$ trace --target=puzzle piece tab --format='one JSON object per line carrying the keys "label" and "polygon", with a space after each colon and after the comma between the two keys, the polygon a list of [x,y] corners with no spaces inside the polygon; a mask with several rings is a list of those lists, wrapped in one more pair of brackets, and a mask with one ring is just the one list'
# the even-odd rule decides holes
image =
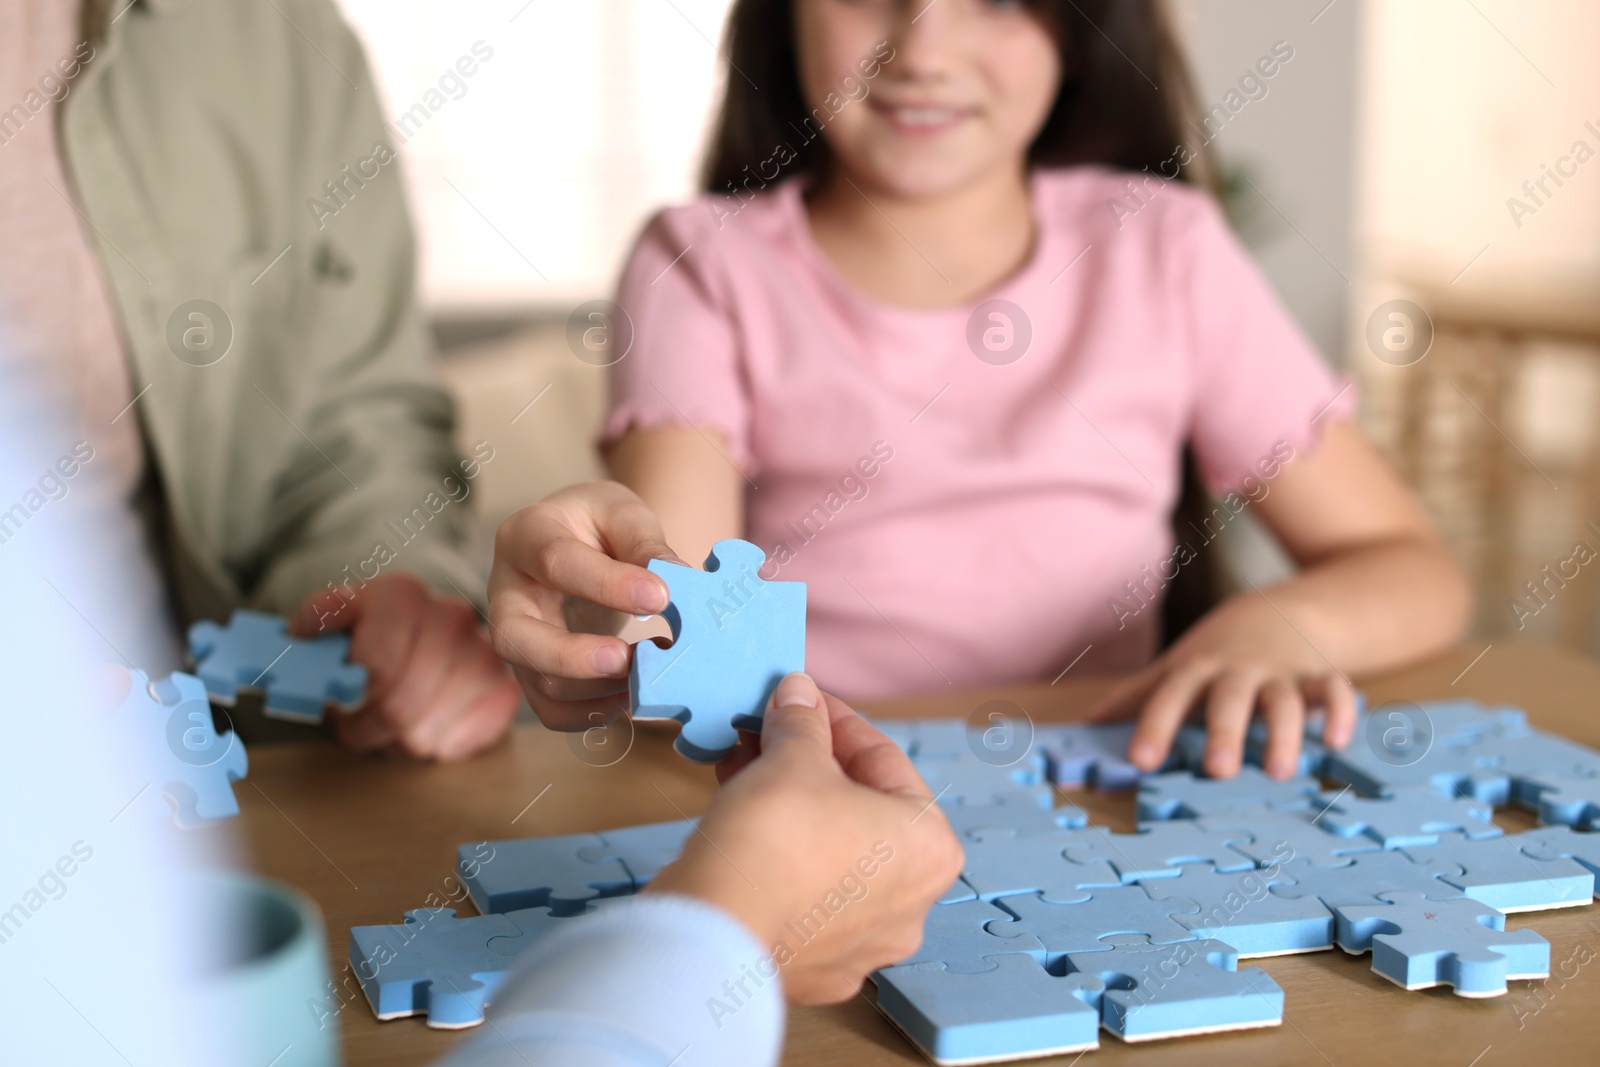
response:
{"label": "puzzle piece tab", "polygon": [[737,728],[759,729],[768,699],[785,674],[804,670],[806,589],[803,583],[766,581],[757,574],[766,557],[757,545],[730,538],[714,545],[702,571],[654,559],[648,567],[665,581],[672,597],[664,613],[675,639],[665,650],[648,639],[636,645],[629,685],[630,704],[635,719],[672,719],[683,725],[674,746],[680,754],[698,762],[715,762],[726,756],[737,743]]}
{"label": "puzzle piece tab", "polygon": [[[127,739],[143,757],[130,763],[142,774],[156,774],[155,786],[171,805],[174,823],[186,829],[240,814],[230,783],[246,777],[248,761],[244,745],[232,730],[217,734],[204,684],[193,676],[176,672],[152,685],[143,671],[133,670],[129,692],[115,712],[114,731]],[[141,790],[147,782],[132,783]]]}
{"label": "puzzle piece tab", "polygon": [[232,706],[241,688],[264,691],[263,712],[273,717],[309,723],[321,722],[326,704],[330,703],[348,711],[360,705],[366,696],[367,668],[347,663],[351,639],[345,634],[329,634],[313,638],[288,637],[284,618],[259,612],[235,610],[226,628],[208,620],[195,623],[188,630],[188,652],[212,700]]}
{"label": "puzzle piece tab", "polygon": [[973,972],[987,970],[986,957],[1024,952],[1043,964],[1046,956],[1044,943],[1030,934],[1006,934],[1007,927],[1017,921],[1016,916],[991,901],[969,900],[964,902],[933,906],[924,923],[923,942],[915,954],[900,962],[904,965],[928,962],[941,963],[951,972]]}
{"label": "puzzle piece tab", "polygon": [[1264,972],[1255,968],[1238,971],[1238,955],[1231,946],[1215,940],[1193,940],[1176,944],[1156,945],[1135,937],[1107,937],[1100,951],[1070,954],[1065,961],[1072,970],[1098,979],[1107,986],[1101,1002],[1103,1027],[1128,1043],[1278,1025],[1283,1019],[1284,991]]}
{"label": "puzzle piece tab", "polygon": [[1573,860],[1600,878],[1600,832],[1579,832],[1566,825],[1543,827],[1508,837],[1508,841],[1514,844],[1536,862],[1563,858]]}
{"label": "puzzle piece tab", "polygon": [[1532,930],[1505,931],[1503,914],[1469,899],[1429,900],[1416,893],[1385,893],[1382,904],[1335,908],[1338,944],[1348,952],[1359,953],[1370,947],[1373,953],[1373,970],[1410,991],[1449,983],[1461,997],[1486,997],[1505,994],[1507,980],[1544,978],[1549,975],[1550,945]]}

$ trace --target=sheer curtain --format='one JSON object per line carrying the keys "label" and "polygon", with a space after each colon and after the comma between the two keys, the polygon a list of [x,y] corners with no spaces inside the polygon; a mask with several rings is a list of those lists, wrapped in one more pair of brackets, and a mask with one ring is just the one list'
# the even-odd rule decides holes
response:
{"label": "sheer curtain", "polygon": [[422,254],[420,283],[429,311],[448,314],[495,313],[558,308],[607,293],[633,236],[654,208],[693,195],[696,166],[720,83],[718,48],[729,0],[504,0],[467,4],[454,0],[337,0],[368,50],[417,220]]}

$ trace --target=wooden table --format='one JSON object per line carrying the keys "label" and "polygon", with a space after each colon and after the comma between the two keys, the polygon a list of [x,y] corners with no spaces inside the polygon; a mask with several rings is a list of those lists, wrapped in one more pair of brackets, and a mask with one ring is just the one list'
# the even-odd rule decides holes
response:
{"label": "wooden table", "polygon": [[[674,755],[668,734],[641,729],[626,757],[608,767],[593,766],[574,755],[570,738],[528,725],[486,755],[459,766],[421,766],[353,756],[327,744],[261,745],[252,750],[250,777],[237,786],[247,847],[257,870],[307,890],[325,911],[334,973],[350,990],[340,1014],[347,1065],[430,1063],[462,1038],[458,1033],[427,1029],[420,1017],[378,1024],[345,963],[350,926],[398,921],[407,909],[441,902],[454,888],[454,846],[465,841],[588,831],[699,814],[715,789],[711,773]],[[1104,1033],[1092,1064],[1153,1061],[1189,1064],[1438,1064],[1450,1067],[1492,1067],[1507,1063],[1568,1064],[1600,1060],[1600,922],[1600,906],[1510,917],[1509,927],[1533,926],[1552,943],[1552,976],[1547,982],[1516,982],[1507,996],[1491,1000],[1460,999],[1444,988],[1406,994],[1371,971],[1370,956],[1351,957],[1338,950],[1254,961],[1284,988],[1287,1002],[1284,1026],[1131,1047]],[[1534,724],[1600,749],[1600,665],[1545,646],[1512,643],[1464,648],[1422,666],[1363,684],[1373,702],[1465,696],[1523,706]],[[842,1005],[793,1012],[784,1062],[795,1066],[917,1064],[924,1060],[873,1007],[868,992]],[[966,715],[988,698],[1009,698],[1039,721],[1070,719],[1104,688],[1106,681],[1065,679],[1053,687],[1041,685],[891,702],[867,709],[884,716]],[[1099,823],[1131,830],[1133,804],[1128,796],[1071,795]],[[1524,829],[1532,822],[1520,812],[1500,816],[1506,829]]]}

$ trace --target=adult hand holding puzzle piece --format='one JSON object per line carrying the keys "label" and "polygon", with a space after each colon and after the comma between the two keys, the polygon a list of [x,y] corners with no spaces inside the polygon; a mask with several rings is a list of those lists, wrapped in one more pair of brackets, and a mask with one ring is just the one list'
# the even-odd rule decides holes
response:
{"label": "adult hand holding puzzle piece", "polygon": [[808,675],[791,674],[781,682],[765,715],[758,745],[752,735],[718,771],[725,783],[678,860],[663,870],[644,892],[689,894],[718,906],[745,925],[770,954],[756,968],[765,978],[781,972],[786,999],[795,1004],[829,1003],[854,997],[868,973],[907,957],[920,943],[927,910],[960,873],[963,853],[945,817],[907,756],[892,742],[841,701],[820,692]]}

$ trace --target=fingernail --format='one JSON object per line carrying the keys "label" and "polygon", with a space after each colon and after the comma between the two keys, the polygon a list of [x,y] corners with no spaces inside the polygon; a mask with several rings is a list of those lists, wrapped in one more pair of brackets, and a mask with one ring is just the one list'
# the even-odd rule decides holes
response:
{"label": "fingernail", "polygon": [[774,694],[773,703],[775,708],[799,708],[816,709],[820,700],[820,694],[814,681],[805,673],[793,673],[782,679]]}
{"label": "fingernail", "polygon": [[654,614],[664,611],[670,598],[661,583],[650,579],[639,579],[633,584],[632,601],[637,612],[648,614]]}
{"label": "fingernail", "polygon": [[611,676],[620,674],[626,669],[628,659],[626,651],[615,644],[609,642],[596,648],[593,659],[597,672],[602,675]]}

